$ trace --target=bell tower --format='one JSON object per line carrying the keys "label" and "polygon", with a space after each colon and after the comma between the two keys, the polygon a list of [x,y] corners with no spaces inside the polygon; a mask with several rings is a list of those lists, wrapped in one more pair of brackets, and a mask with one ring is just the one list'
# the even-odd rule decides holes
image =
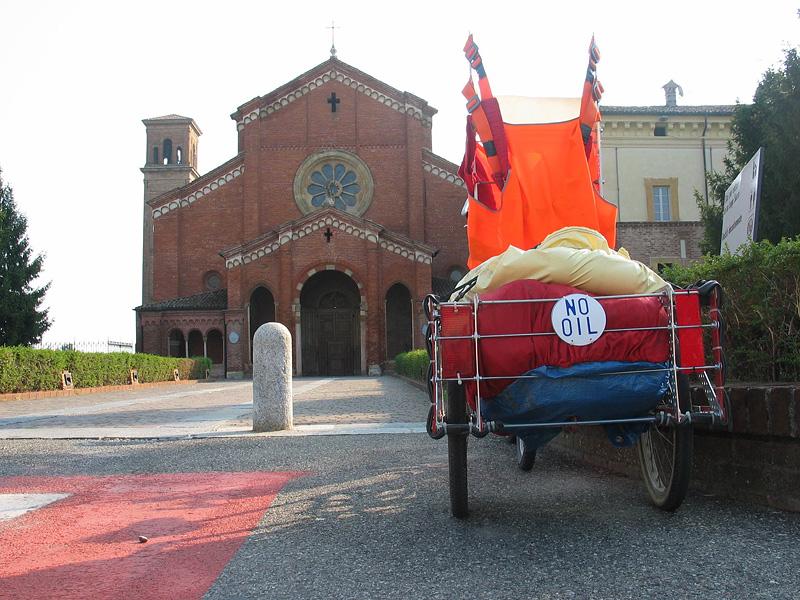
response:
{"label": "bell tower", "polygon": [[174,189],[185,185],[198,178],[197,165],[197,152],[198,138],[202,133],[192,118],[173,114],[143,120],[146,130],[146,164],[141,170],[144,175],[143,253],[142,304],[153,302],[152,292],[153,288],[152,242],[153,228],[152,210],[148,204],[150,200]]}

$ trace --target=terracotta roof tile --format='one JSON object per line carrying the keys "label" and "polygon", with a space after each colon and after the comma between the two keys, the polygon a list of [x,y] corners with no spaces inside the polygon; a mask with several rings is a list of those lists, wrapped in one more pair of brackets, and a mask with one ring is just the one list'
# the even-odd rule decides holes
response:
{"label": "terracotta roof tile", "polygon": [[675,106],[658,105],[654,106],[600,106],[601,114],[614,115],[696,115],[732,115],[736,109],[736,105],[711,105]]}
{"label": "terracotta roof tile", "polygon": [[136,308],[135,311],[151,311],[155,312],[168,311],[201,310],[226,310],[228,305],[226,289],[219,289],[219,290],[166,300],[143,305]]}

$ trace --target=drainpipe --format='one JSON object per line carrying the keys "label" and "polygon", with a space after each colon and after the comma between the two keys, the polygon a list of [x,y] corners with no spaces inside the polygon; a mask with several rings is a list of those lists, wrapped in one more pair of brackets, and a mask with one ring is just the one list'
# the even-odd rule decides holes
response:
{"label": "drainpipe", "polygon": [[708,185],[707,176],[708,172],[707,168],[706,147],[706,136],[708,125],[708,116],[704,114],[704,126],[701,138],[702,151],[703,157],[704,190],[705,196],[705,203],[708,204]]}
{"label": "drainpipe", "polygon": [[615,168],[617,191],[617,196],[618,218],[618,222],[621,222],[621,206],[620,187],[619,170],[618,147],[614,147],[615,161]]}

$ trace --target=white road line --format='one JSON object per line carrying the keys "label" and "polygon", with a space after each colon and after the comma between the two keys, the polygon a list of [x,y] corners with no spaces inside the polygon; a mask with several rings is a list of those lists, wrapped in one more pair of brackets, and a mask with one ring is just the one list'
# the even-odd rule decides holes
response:
{"label": "white road line", "polygon": [[0,494],[0,521],[9,520],[20,516],[26,513],[40,508],[68,496],[70,494],[58,493],[51,494]]}

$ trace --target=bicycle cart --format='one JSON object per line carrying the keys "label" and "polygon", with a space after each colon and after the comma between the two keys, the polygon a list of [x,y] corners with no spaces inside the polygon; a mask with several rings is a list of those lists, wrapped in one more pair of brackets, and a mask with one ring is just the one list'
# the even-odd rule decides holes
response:
{"label": "bicycle cart", "polygon": [[447,436],[451,509],[456,518],[468,516],[467,437],[500,434],[515,440],[518,466],[525,471],[533,468],[537,449],[567,427],[602,425],[614,446],[637,446],[643,479],[653,504],[666,511],[675,510],[685,498],[691,469],[694,423],[724,424],[729,420],[724,391],[722,292],[717,282],[702,282],[687,289],[676,289],[616,245],[617,208],[602,197],[599,148],[601,87],[595,70],[601,55],[592,37],[581,99],[494,96],[479,49],[470,34],[463,51],[470,65],[470,78],[462,92],[466,100],[467,132],[464,158],[458,172],[467,191],[466,222],[469,270],[449,300],[430,295],[424,303],[428,321],[426,341],[430,356],[428,433],[436,440]]}
{"label": "bicycle cart", "polygon": [[[658,293],[594,296],[568,286],[521,279],[467,301],[428,297],[425,302],[428,325],[426,341],[431,359],[428,386],[431,402],[427,431],[435,440],[447,436],[451,511],[459,519],[468,515],[467,440],[470,435],[480,439],[490,433],[516,438],[518,466],[527,471],[533,466],[536,448],[553,438],[565,427],[603,425],[612,443],[619,446],[637,445],[643,480],[653,504],[667,512],[678,508],[686,495],[691,471],[694,424],[723,425],[729,420],[724,391],[722,290],[714,280],[683,289],[667,288]],[[692,395],[692,382],[699,389]]]}

